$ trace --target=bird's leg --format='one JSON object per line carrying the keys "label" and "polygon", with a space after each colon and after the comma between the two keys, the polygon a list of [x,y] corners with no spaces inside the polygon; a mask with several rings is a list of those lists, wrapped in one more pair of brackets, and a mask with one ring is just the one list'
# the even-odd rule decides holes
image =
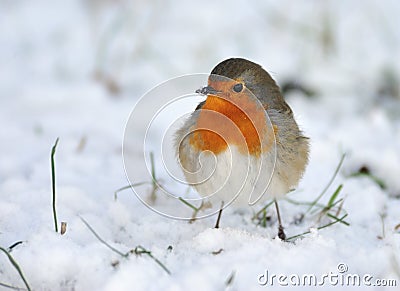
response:
{"label": "bird's leg", "polygon": [[280,213],[277,200],[275,199],[274,201],[276,209],[278,221],[278,237],[282,240],[284,241],[286,238],[286,236],[284,232],[284,228],[283,228],[281,220]]}
{"label": "bird's leg", "polygon": [[218,215],[216,223],[214,228],[219,228],[219,225],[221,217],[224,204],[223,200],[221,203],[221,205]]}

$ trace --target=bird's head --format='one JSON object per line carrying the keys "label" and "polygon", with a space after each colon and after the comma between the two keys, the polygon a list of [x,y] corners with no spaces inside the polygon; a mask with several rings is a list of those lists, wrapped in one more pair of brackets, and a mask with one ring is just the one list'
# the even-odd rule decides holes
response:
{"label": "bird's head", "polygon": [[212,70],[208,80],[208,86],[198,90],[195,92],[205,95],[217,96],[230,99],[239,99],[245,95],[253,94],[261,103],[266,108],[279,108],[280,104],[284,101],[280,92],[279,88],[268,72],[264,70],[261,66],[257,64],[242,58],[231,58],[221,62]]}

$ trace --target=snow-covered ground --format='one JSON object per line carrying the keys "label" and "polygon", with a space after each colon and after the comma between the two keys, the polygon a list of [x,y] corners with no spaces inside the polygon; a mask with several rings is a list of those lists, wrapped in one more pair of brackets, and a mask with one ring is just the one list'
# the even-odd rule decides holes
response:
{"label": "snow-covered ground", "polygon": [[[398,287],[385,287],[397,291],[400,284],[400,229],[400,167],[400,1],[197,1],[127,1],[122,0],[16,1],[1,0],[0,7],[0,246],[5,249],[22,240],[11,252],[33,290],[252,290],[281,286],[307,274],[315,274],[320,281],[324,273],[346,279],[351,274],[372,276],[371,285],[378,279],[395,279]],[[264,228],[252,219],[252,210],[238,212],[228,207],[223,214],[220,229],[213,229],[216,217],[197,220],[193,223],[166,218],[149,209],[129,190],[121,191],[115,201],[114,191],[127,184],[122,155],[124,129],[130,113],[141,96],[162,81],[185,74],[207,73],[219,62],[231,56],[244,57],[263,65],[281,85],[291,80],[315,92],[311,98],[298,91],[290,91],[286,95],[300,125],[311,140],[310,162],[304,177],[296,191],[287,195],[291,200],[312,202],[329,182],[343,153],[347,155],[336,178],[320,202],[325,205],[339,185],[344,184],[336,200],[344,198],[339,217],[346,213],[349,226],[339,223],[320,230],[315,229],[334,220],[325,216],[318,222],[319,213],[307,213],[308,205],[297,205],[284,200],[280,204],[286,231],[289,237],[311,229],[311,233],[291,242],[276,240],[276,218],[272,206],[266,210],[270,220]],[[53,230],[50,151],[57,137],[61,138],[56,151],[57,220],[67,222],[67,231],[63,236]],[[5,254],[0,251],[0,290],[7,285],[25,288],[23,281]],[[126,259],[111,250],[95,237],[81,219],[85,219],[105,242],[124,253],[141,246],[147,250],[169,270],[169,274],[147,254],[130,254]],[[161,197],[154,204],[173,212],[174,206]],[[155,156],[158,179],[167,180],[167,175],[160,170],[162,162]],[[138,181],[150,180],[146,169],[138,169]],[[370,175],[351,176],[361,169],[370,170]],[[131,150],[132,163],[144,153]],[[139,119],[136,124],[138,133],[144,130]],[[334,290],[348,288],[339,281]],[[301,222],[293,223],[303,213],[307,214]],[[288,276],[286,280],[277,281],[280,274]],[[142,141],[131,135],[133,143]],[[332,285],[325,279],[324,289]],[[258,211],[264,205],[257,205],[253,211]],[[149,193],[152,187],[143,186]]]}

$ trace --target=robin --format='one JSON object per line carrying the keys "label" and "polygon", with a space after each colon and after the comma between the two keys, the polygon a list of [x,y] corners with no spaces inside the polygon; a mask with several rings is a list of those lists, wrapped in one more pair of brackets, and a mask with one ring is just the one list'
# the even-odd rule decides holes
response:
{"label": "robin", "polygon": [[212,202],[230,203],[237,207],[242,207],[270,199],[274,200],[278,221],[278,237],[283,240],[286,238],[280,216],[277,200],[297,186],[308,162],[309,142],[300,130],[295,120],[291,109],[282,96],[279,88],[268,72],[259,65],[248,60],[240,58],[230,58],[219,63],[212,71],[208,78],[208,85],[195,92],[206,96],[205,101],[199,103],[195,110],[176,133],[176,145],[178,158],[186,179],[204,199],[208,199]]}

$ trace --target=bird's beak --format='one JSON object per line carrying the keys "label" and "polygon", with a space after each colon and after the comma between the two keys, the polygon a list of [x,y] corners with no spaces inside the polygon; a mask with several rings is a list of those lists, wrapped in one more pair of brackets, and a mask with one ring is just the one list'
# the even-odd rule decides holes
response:
{"label": "bird's beak", "polygon": [[218,93],[219,93],[221,92],[214,89],[214,88],[210,86],[205,86],[207,87],[204,87],[195,91],[195,93],[197,93],[203,95],[210,95],[208,94],[214,95]]}

